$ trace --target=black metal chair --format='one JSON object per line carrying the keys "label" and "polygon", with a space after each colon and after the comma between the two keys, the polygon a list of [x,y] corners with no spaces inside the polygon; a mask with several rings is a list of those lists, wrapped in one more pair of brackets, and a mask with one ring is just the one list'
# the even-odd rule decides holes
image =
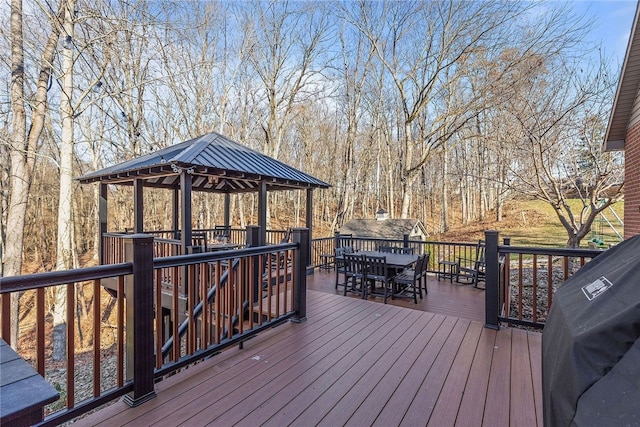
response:
{"label": "black metal chair", "polygon": [[335,289],[337,289],[339,285],[344,285],[344,282],[340,283],[339,280],[339,275],[342,274],[346,283],[346,279],[345,272],[346,274],[345,266],[345,262],[343,257],[344,253],[344,248],[335,248],[334,262],[335,270]]}
{"label": "black metal chair", "polygon": [[352,254],[344,254],[343,256],[345,273],[344,292],[345,297],[348,291],[359,294],[362,298],[366,298],[367,293],[366,290],[366,271],[364,263],[364,258],[362,255]]}
{"label": "black metal chair", "polygon": [[425,295],[427,293],[426,284],[426,271],[430,254],[428,253],[418,258],[415,268],[411,269],[406,269],[394,277],[393,278],[393,293],[392,298],[399,297],[413,298],[415,304],[417,304],[417,298],[418,294],[422,299],[422,281],[424,280]]}
{"label": "black metal chair", "polygon": [[207,236],[206,232],[192,232],[192,253],[199,253],[206,252],[208,248],[207,247],[208,243],[207,242]]}
{"label": "black metal chair", "polygon": [[427,275],[430,257],[430,253],[427,252],[419,259],[417,264],[420,265],[419,280],[420,278],[419,288],[420,298],[422,298],[422,288],[424,288],[425,297],[428,292],[427,287]]}
{"label": "black metal chair", "polygon": [[458,258],[458,262],[456,278],[456,282],[461,283],[460,278],[466,279],[465,284],[472,284],[477,288],[480,281],[485,282],[485,269],[486,265],[485,258],[485,243],[483,240],[479,240],[475,250],[475,259]]}
{"label": "black metal chair", "polygon": [[378,251],[381,252],[388,253],[392,253],[393,251],[393,250],[392,246],[384,245],[379,245],[378,247]]}
{"label": "black metal chair", "polygon": [[383,296],[385,305],[386,304],[388,296],[392,294],[390,287],[392,278],[391,272],[387,265],[386,256],[364,256],[365,279],[368,286],[372,287],[370,293],[373,295],[379,295]]}

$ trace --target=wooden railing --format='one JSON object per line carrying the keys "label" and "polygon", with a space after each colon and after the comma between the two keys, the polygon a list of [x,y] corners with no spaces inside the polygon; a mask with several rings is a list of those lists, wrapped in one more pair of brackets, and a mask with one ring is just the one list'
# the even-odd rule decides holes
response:
{"label": "wooden railing", "polygon": [[428,271],[432,273],[437,273],[440,266],[439,261],[457,261],[461,258],[466,259],[474,258],[476,249],[477,242],[445,242],[433,241],[411,240],[407,235],[402,239],[368,238],[360,237],[355,237],[333,236],[313,239],[311,252],[312,256],[312,262],[314,267],[319,267],[321,263],[320,255],[325,254],[332,254],[336,246],[351,246],[357,251],[363,251],[376,250],[381,245],[388,245],[402,247],[410,247],[414,249],[414,253],[420,255],[430,252],[430,258]]}
{"label": "wooden railing", "polygon": [[[554,293],[558,286],[590,260],[603,252],[599,250],[579,249],[517,247],[506,244],[498,247],[496,232],[488,231],[485,240],[491,237],[494,243],[492,248],[487,241],[485,256],[486,264],[486,326],[496,329],[501,322],[539,328],[543,327],[553,300]],[[389,239],[336,236],[312,239],[312,262],[315,267],[321,266],[320,254],[332,254],[336,246],[350,245],[357,251],[375,250],[381,245],[412,247],[416,254],[431,253],[428,272],[437,274],[442,267],[441,261],[455,262],[470,269],[469,264],[462,265],[465,261],[475,259],[478,242],[446,242],[411,240],[406,236],[402,239]]]}
{"label": "wooden railing", "polygon": [[487,231],[485,236],[486,246],[486,326],[498,329],[500,322],[536,328],[544,327],[557,288],[590,260],[603,252],[599,250],[551,248],[517,247],[510,245],[507,238],[504,245],[498,245],[498,233],[494,231]]}
{"label": "wooden railing", "polygon": [[[38,372],[47,378],[54,369],[64,369],[65,375],[56,385],[62,396],[57,407],[49,407],[44,425],[56,425],[76,417],[121,396],[132,405],[137,405],[154,396],[154,384],[165,376],[234,344],[240,345],[251,336],[288,320],[302,320],[306,314],[306,265],[309,245],[307,229],[294,229],[292,243],[209,253],[152,258],[156,247],[151,236],[119,236],[131,257],[126,263],[0,279],[0,330],[4,339],[9,341],[11,317],[10,300],[12,294],[20,295],[20,317],[34,320],[22,325],[18,353],[35,365]],[[50,361],[50,354],[54,328],[46,307],[51,306],[54,290],[65,296],[63,329],[67,344],[65,359],[61,362]],[[249,245],[258,238],[255,232],[247,238]],[[112,377],[105,379],[100,375],[112,371]],[[86,316],[78,307],[85,304]]]}

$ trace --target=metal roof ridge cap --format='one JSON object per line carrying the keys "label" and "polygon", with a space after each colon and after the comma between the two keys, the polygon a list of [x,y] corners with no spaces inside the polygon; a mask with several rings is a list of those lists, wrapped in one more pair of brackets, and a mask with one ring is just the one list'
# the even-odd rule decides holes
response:
{"label": "metal roof ridge cap", "polygon": [[171,161],[186,163],[191,163],[205,148],[217,138],[217,134],[213,134],[214,138],[209,142],[206,138],[207,136],[212,135],[212,133],[208,133],[192,139],[194,142],[188,147],[170,160]]}

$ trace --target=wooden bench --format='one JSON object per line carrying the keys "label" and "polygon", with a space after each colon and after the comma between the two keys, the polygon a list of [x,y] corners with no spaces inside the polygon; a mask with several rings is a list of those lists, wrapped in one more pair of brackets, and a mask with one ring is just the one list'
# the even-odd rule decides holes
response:
{"label": "wooden bench", "polygon": [[41,422],[44,418],[44,406],[59,399],[60,395],[57,391],[7,344],[0,338],[0,425],[23,426],[29,426]]}

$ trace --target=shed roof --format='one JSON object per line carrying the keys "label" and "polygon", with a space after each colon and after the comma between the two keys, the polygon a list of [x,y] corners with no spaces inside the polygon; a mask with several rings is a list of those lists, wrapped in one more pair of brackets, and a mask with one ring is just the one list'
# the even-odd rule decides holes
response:
{"label": "shed roof", "polygon": [[640,85],[640,31],[635,31],[637,30],[640,8],[637,6],[625,57],[606,133],[604,143],[604,147],[605,151],[622,150],[625,148],[625,140],[627,130]]}
{"label": "shed roof", "polygon": [[269,190],[312,188],[328,188],[330,185],[312,176],[231,140],[220,134],[213,132],[85,175],[78,179],[81,183],[102,182],[129,184],[136,178],[145,178],[145,186],[167,188],[178,188],[180,181],[180,174],[183,170],[193,175],[193,190],[226,193],[257,191],[261,182],[266,181]]}
{"label": "shed roof", "polygon": [[369,219],[352,219],[343,225],[340,229],[340,234],[351,234],[355,237],[385,238],[388,239],[399,239],[406,234],[411,235],[414,229],[417,225],[424,236],[428,234],[424,228],[423,224],[418,219],[387,219],[383,220]]}

